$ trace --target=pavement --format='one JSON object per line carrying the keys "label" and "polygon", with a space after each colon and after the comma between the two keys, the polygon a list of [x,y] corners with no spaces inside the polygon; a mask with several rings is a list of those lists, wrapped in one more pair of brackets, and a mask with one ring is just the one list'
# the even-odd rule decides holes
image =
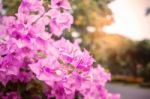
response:
{"label": "pavement", "polygon": [[132,85],[124,84],[114,83],[110,83],[106,85],[106,88],[110,91],[108,92],[115,93],[120,93],[121,95],[121,99],[150,99],[150,89],[144,88],[142,88],[137,85]]}

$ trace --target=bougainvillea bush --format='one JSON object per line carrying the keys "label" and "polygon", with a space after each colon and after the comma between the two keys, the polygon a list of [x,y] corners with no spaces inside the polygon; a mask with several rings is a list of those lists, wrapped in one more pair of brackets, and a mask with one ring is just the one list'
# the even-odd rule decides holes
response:
{"label": "bougainvillea bush", "polygon": [[[72,43],[64,38],[62,36],[63,31],[70,28],[73,22],[73,18],[70,13],[71,7],[67,0],[51,0],[49,3],[49,9],[44,8],[42,0],[22,0],[17,13],[13,16],[0,16],[0,83],[0,99],[119,99],[119,95],[109,93],[105,88],[105,84],[110,78],[110,74],[108,73],[99,65],[96,68],[92,67],[94,60],[86,49],[81,50],[77,42]],[[0,10],[3,10],[1,5]]]}

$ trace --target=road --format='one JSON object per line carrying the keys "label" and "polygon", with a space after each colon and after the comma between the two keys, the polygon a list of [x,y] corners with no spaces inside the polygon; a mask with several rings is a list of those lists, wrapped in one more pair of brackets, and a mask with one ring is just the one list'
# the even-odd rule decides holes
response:
{"label": "road", "polygon": [[112,84],[107,84],[106,86],[109,91],[109,92],[116,93],[120,93],[121,95],[121,99],[150,99],[150,89],[141,88],[135,85],[131,85],[121,84],[110,83]]}

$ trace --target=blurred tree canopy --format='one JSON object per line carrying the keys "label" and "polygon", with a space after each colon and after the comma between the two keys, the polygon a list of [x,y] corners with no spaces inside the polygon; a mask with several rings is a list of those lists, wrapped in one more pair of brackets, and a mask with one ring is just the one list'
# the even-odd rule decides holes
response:
{"label": "blurred tree canopy", "polygon": [[137,64],[140,64],[141,68],[141,72],[140,72],[142,77],[144,77],[144,80],[150,82],[150,40],[143,40],[139,42],[138,42],[135,49],[137,49],[135,51],[135,55],[134,59],[136,60]]}
{"label": "blurred tree canopy", "polygon": [[75,28],[83,32],[89,32],[85,30],[87,26],[93,26],[97,28],[100,28],[106,25],[111,23],[106,17],[106,16],[111,15],[112,15],[112,13],[110,9],[108,8],[107,4],[111,2],[113,0],[82,0],[82,3],[81,0],[70,0],[72,1],[73,13],[75,20],[74,24]]}
{"label": "blurred tree canopy", "polygon": [[[136,48],[136,54],[137,52],[136,56],[137,62],[139,62],[141,64],[145,65],[149,63],[150,61],[150,40],[143,40],[139,42],[138,41]],[[143,59],[144,59],[144,60],[143,61]]]}

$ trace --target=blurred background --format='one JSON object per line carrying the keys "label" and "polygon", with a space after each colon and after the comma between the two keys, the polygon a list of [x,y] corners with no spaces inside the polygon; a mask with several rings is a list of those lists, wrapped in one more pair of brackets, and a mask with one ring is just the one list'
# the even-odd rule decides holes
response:
{"label": "blurred background", "polygon": [[[72,41],[78,42],[82,48],[88,49],[96,60],[96,64],[100,64],[108,71],[112,74],[112,80],[107,86],[110,91],[114,92],[121,93],[123,99],[150,99],[150,41],[150,0],[70,0],[72,7],[71,11],[74,17],[74,22],[73,26],[69,31],[65,31],[64,37]],[[21,0],[0,0],[4,4],[2,14],[12,15],[16,12]],[[50,0],[42,0],[46,3],[44,4],[46,7]]]}

